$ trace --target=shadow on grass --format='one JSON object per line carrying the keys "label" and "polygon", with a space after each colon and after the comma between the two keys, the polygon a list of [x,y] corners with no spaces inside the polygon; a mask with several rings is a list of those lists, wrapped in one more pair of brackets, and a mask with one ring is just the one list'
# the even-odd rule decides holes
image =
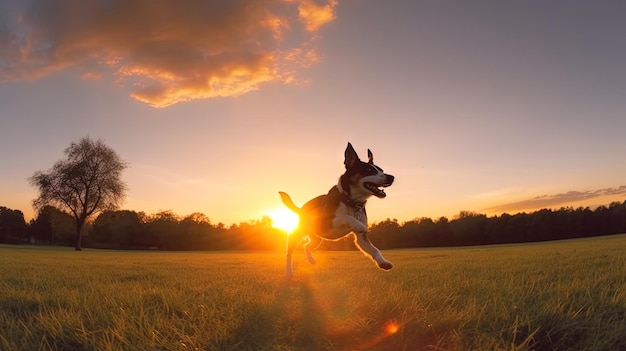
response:
{"label": "shadow on grass", "polygon": [[242,312],[243,320],[239,327],[232,332],[230,336],[220,342],[217,346],[219,350],[328,350],[334,349],[325,336],[326,321],[321,308],[317,304],[313,295],[313,290],[308,282],[292,282],[282,284],[276,294],[275,300],[270,305],[249,305],[249,311]]}
{"label": "shadow on grass", "polygon": [[[433,331],[432,326],[427,326],[415,320],[402,321],[398,320],[396,324],[391,324],[392,319],[385,316],[365,316],[371,321],[361,325],[363,318],[355,316],[345,305],[349,296],[339,296],[333,301],[328,301],[329,292],[325,290],[323,294],[306,280],[281,284],[275,294],[275,299],[268,304],[251,304],[247,306],[250,310],[240,313],[243,317],[239,326],[215,346],[219,350],[333,350],[344,351],[408,350],[459,349],[441,343],[441,339],[445,339],[444,335]],[[449,326],[441,325],[442,329],[447,331]],[[338,328],[337,322],[340,321],[342,330]],[[395,328],[392,332],[389,328]]]}

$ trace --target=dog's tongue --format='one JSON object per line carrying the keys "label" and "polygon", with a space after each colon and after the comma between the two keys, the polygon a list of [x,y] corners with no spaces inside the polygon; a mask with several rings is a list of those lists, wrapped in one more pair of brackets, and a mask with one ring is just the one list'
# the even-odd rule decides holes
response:
{"label": "dog's tongue", "polygon": [[365,186],[371,191],[373,195],[380,198],[384,198],[386,195],[386,194],[383,189],[380,188],[376,185],[372,183],[366,183]]}

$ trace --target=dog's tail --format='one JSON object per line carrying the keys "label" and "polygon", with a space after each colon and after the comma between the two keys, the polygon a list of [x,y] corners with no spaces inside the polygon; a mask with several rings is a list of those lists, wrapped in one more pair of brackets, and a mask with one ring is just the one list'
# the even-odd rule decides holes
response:
{"label": "dog's tail", "polygon": [[284,203],[286,207],[297,214],[300,214],[301,210],[301,208],[297,207],[292,200],[288,194],[284,192],[279,192],[280,195],[283,203]]}

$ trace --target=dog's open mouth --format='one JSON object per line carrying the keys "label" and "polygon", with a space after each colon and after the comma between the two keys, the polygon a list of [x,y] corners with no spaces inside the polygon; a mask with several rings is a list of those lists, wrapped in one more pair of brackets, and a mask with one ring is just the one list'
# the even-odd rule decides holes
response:
{"label": "dog's open mouth", "polygon": [[368,190],[375,196],[381,198],[387,197],[386,196],[386,194],[382,188],[387,187],[392,184],[381,184],[381,185],[368,182],[366,182],[362,185]]}

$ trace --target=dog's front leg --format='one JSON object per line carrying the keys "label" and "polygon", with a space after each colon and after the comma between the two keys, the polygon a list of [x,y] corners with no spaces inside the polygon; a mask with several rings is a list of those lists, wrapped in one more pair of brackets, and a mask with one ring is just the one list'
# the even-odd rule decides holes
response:
{"label": "dog's front leg", "polygon": [[350,216],[337,216],[333,222],[335,227],[348,226],[355,234],[355,243],[360,250],[367,256],[374,260],[380,269],[389,270],[393,267],[392,263],[384,259],[380,250],[373,245],[367,236],[367,228],[365,224]]}
{"label": "dog's front leg", "polygon": [[373,245],[367,236],[367,231],[362,232],[355,232],[355,241],[356,245],[360,248],[362,252],[369,256],[377,263],[378,267],[384,270],[389,270],[393,267],[392,263],[384,259],[380,250]]}

